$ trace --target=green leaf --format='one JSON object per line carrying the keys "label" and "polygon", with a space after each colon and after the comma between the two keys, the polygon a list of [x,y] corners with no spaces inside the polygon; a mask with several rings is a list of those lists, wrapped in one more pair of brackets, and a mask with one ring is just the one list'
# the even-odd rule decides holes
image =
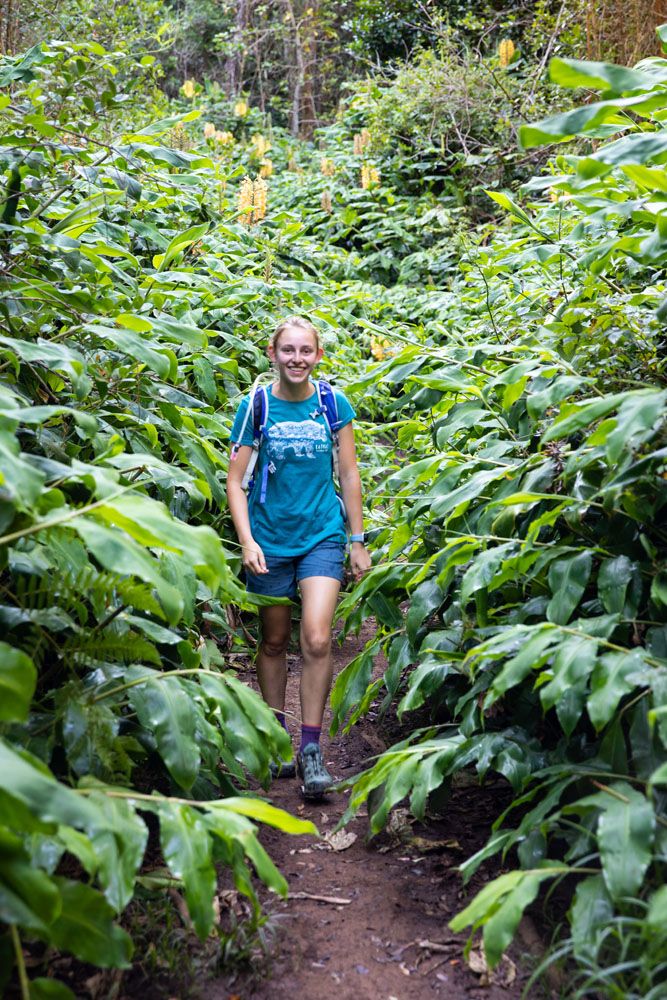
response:
{"label": "green leaf", "polygon": [[34,867],[18,836],[3,827],[0,827],[0,921],[6,924],[17,925],[36,932],[47,933],[49,927],[60,911],[61,899],[58,890],[50,876]]}
{"label": "green leaf", "polygon": [[197,776],[200,764],[200,754],[196,739],[196,715],[192,701],[177,677],[166,676],[161,679],[160,673],[141,666],[132,666],[126,673],[126,680],[130,682],[142,678],[144,682],[129,689],[128,698],[141,723],[155,738],[159,752],[174,780],[186,791],[191,788]]}
{"label": "green leaf", "polygon": [[300,819],[283,810],[273,806],[264,800],[255,798],[238,797],[218,800],[215,805],[274,827],[287,834],[311,834],[315,836],[319,835],[316,826],[309,820]]}
{"label": "green leaf", "polygon": [[[106,795],[102,786],[89,796],[89,802],[96,810],[96,825],[88,827],[91,846],[95,854],[97,874],[106,899],[118,914],[124,909],[133,896],[135,879],[142,863],[148,839],[148,830],[141,816],[137,813],[133,804],[127,800]],[[83,844],[83,849],[86,854],[88,849]],[[75,846],[70,838],[70,847]]]}
{"label": "green leaf", "polygon": [[598,126],[606,122],[621,126],[628,123],[622,115],[628,109],[636,114],[647,116],[664,105],[664,93],[659,93],[652,95],[640,95],[595,102],[569,111],[546,118],[532,125],[520,126],[519,137],[521,145],[525,149],[549,143],[569,141],[576,136],[589,134]]}
{"label": "green leaf", "polygon": [[93,963],[100,967],[129,968],[133,947],[129,935],[113,921],[113,910],[99,892],[82,883],[58,877],[55,881],[58,887],[62,902],[61,913],[49,928],[49,939],[56,948],[68,951],[83,961]]}
{"label": "green leaf", "polygon": [[0,641],[0,721],[7,722],[22,722],[27,720],[30,704],[35,690],[37,679],[37,673],[33,661],[24,653]]}
{"label": "green leaf", "polygon": [[30,991],[29,995],[31,1000],[76,1000],[75,994],[63,983],[55,979],[51,978],[40,977],[30,981],[29,987]]}
{"label": "green leaf", "polygon": [[613,614],[621,614],[624,608],[627,589],[635,569],[635,565],[626,555],[621,555],[601,562],[598,574],[598,593],[606,611]]}
{"label": "green leaf", "polygon": [[173,624],[179,620],[183,611],[183,602],[178,590],[161,575],[158,562],[146,549],[117,529],[108,527],[87,516],[82,516],[71,522],[72,526],[84,541],[91,552],[104,568],[111,572],[121,575],[130,575],[152,584],[156,590],[168,621]]}
{"label": "green leaf", "polygon": [[614,915],[614,907],[605,886],[602,875],[593,875],[578,883],[569,916],[575,957],[580,961],[595,962],[603,933],[610,924]]}
{"label": "green leaf", "polygon": [[570,88],[583,87],[600,90],[611,91],[617,94],[641,89],[645,90],[650,89],[659,83],[667,81],[667,71],[657,60],[652,63],[647,63],[645,72],[610,63],[557,58],[550,61],[549,72],[551,81],[561,86]]}
{"label": "green leaf", "polygon": [[542,443],[544,444],[557,439],[564,438],[581,430],[616,409],[628,394],[621,393],[608,395],[600,399],[564,404],[561,408],[559,416],[542,438]]}
{"label": "green leaf", "polygon": [[642,682],[642,676],[646,670],[646,664],[640,649],[629,652],[621,652],[611,651],[600,657],[591,677],[591,693],[587,703],[589,717],[598,732],[611,720],[617,710],[620,700]]}
{"label": "green leaf", "polygon": [[[578,636],[569,636],[562,639],[556,650],[551,670],[552,678],[540,691],[540,697],[545,710],[557,705],[560,709],[564,698],[566,703],[559,712],[559,718],[566,734],[570,736],[583,710],[585,685],[596,663],[597,641]],[[568,700],[575,691],[582,692],[574,704]]]}
{"label": "green leaf", "polygon": [[655,425],[663,420],[667,401],[667,392],[648,389],[633,393],[623,402],[618,411],[617,426],[607,437],[606,444],[607,457],[612,466],[618,462],[623,451],[633,449]]}
{"label": "green leaf", "polygon": [[193,363],[193,371],[197,385],[209,403],[215,403],[217,396],[217,388],[214,375],[214,370],[210,363],[203,357],[197,357]]}
{"label": "green leaf", "polygon": [[603,810],[598,821],[598,841],[605,884],[614,900],[635,896],[642,885],[643,879],[651,860],[656,821],[653,806],[641,793],[625,782],[613,782],[610,786],[611,791],[603,795],[602,802]]}
{"label": "green leaf", "polygon": [[165,271],[168,265],[178,254],[192,244],[198,241],[205,235],[209,228],[209,223],[202,223],[191,227],[182,233],[177,234],[170,242],[167,247],[165,253],[156,257],[154,263],[157,268],[158,272]]}
{"label": "green leaf", "polygon": [[667,927],[667,886],[662,885],[651,896],[649,902],[649,907],[646,920],[649,928],[651,932],[664,937]]}
{"label": "green leaf", "polygon": [[9,434],[0,430],[0,489],[7,498],[15,502],[24,510],[32,509],[42,490],[45,478],[44,474],[35,468],[21,456],[18,442]]}
{"label": "green leaf", "polygon": [[348,715],[362,699],[367,687],[371,680],[375,657],[380,648],[382,640],[380,636],[375,642],[363,649],[360,654],[352,659],[338,675],[333,687],[330,700],[332,713],[332,720],[330,732],[333,737]]}
{"label": "green leaf", "polygon": [[444,599],[444,592],[435,578],[429,578],[417,586],[411,595],[409,608],[406,619],[406,630],[410,641],[414,642],[417,631],[427,617],[440,607]]}
{"label": "green leaf", "polygon": [[547,619],[556,624],[563,625],[567,624],[583,596],[592,568],[592,554],[590,550],[585,550],[576,554],[555,560],[550,564],[548,576],[549,584],[553,595],[547,606]]}
{"label": "green leaf", "polygon": [[85,328],[87,332],[100,339],[112,342],[115,348],[142,363],[164,379],[175,377],[177,368],[177,358],[171,350],[143,337],[139,334],[127,329],[117,327],[106,327],[100,324],[88,324]]}
{"label": "green leaf", "polygon": [[209,831],[200,813],[190,807],[164,803],[159,808],[161,843],[164,859],[174,876],[183,880],[185,888],[185,897],[195,930],[201,940],[205,940],[214,925],[213,897],[216,889],[217,879],[212,860]]}
{"label": "green leaf", "polygon": [[477,894],[469,905],[449,922],[450,929],[457,934],[471,924],[473,933],[480,927],[484,928],[483,936],[486,955],[490,967],[497,965],[513,937],[525,908],[536,898],[541,882],[548,878],[567,873],[569,868],[546,861],[544,868],[509,872],[500,876],[489,883]]}
{"label": "green leaf", "polygon": [[551,654],[551,649],[554,644],[560,641],[561,633],[548,625],[541,625],[525,638],[519,653],[509,659],[495,678],[486,697],[484,704],[485,709],[489,707],[508,690],[520,683],[529,675],[531,671],[540,669]]}

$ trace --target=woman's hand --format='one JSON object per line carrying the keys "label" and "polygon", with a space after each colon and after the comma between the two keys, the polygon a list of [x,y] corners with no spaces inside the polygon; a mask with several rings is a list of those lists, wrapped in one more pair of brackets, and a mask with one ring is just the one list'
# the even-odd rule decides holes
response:
{"label": "woman's hand", "polygon": [[350,570],[356,582],[359,582],[363,577],[371,568],[371,557],[362,542],[352,542],[350,548]]}
{"label": "woman's hand", "polygon": [[260,575],[269,573],[262,548],[252,539],[242,546],[244,568],[253,575]]}

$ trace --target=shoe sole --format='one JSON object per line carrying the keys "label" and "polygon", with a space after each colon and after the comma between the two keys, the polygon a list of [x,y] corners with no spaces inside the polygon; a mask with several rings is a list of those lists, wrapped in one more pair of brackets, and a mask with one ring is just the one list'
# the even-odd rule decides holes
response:
{"label": "shoe sole", "polygon": [[296,765],[291,762],[284,764],[274,772],[271,768],[270,768],[272,780],[288,779],[296,777]]}
{"label": "shoe sole", "polygon": [[301,785],[301,792],[305,801],[320,801],[326,797],[328,793],[331,789],[331,785],[324,790],[315,792],[306,792],[304,785]]}

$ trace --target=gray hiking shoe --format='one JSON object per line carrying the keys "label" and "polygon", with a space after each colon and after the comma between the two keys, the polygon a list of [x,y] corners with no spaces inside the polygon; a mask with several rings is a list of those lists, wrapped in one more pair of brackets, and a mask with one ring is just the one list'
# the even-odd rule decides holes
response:
{"label": "gray hiking shoe", "polygon": [[296,768],[295,761],[293,760],[286,762],[282,760],[271,760],[269,763],[269,768],[272,779],[285,779],[294,778],[296,775]]}
{"label": "gray hiking shoe", "polygon": [[319,799],[325,794],[334,782],[334,780],[325,767],[322,758],[320,747],[314,743],[306,746],[303,751],[297,754],[297,770],[303,781],[302,790],[305,799]]}

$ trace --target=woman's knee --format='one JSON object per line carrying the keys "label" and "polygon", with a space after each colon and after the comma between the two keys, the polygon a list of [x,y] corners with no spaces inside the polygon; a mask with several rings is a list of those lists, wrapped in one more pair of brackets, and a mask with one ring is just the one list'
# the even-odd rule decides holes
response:
{"label": "woman's knee", "polygon": [[301,640],[302,651],[307,656],[318,659],[328,657],[331,647],[331,634],[330,630],[326,630],[311,628],[307,628],[302,631]]}
{"label": "woman's knee", "polygon": [[290,635],[289,630],[282,632],[274,632],[262,636],[261,643],[262,650],[268,657],[278,657],[285,654],[288,646]]}

